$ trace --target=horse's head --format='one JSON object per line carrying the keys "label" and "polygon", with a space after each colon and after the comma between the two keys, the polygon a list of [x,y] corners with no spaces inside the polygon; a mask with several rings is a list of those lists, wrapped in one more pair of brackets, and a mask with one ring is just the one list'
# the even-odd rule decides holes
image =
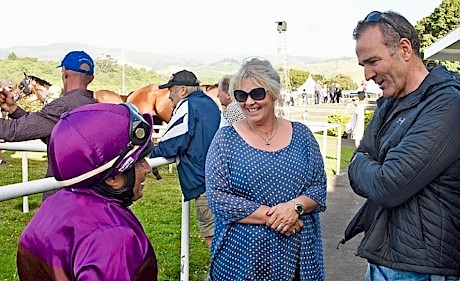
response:
{"label": "horse's head", "polygon": [[35,76],[29,75],[24,71],[24,79],[20,81],[18,87],[19,89],[18,98],[25,95],[26,96],[33,94],[43,103],[45,104],[59,97],[61,91],[55,91],[52,93],[50,93],[50,89],[53,85],[47,81],[42,79]]}
{"label": "horse's head", "polygon": [[19,99],[22,95],[29,95],[32,93],[31,86],[32,77],[27,75],[24,71],[24,79],[19,82],[18,87],[19,91],[17,94]]}

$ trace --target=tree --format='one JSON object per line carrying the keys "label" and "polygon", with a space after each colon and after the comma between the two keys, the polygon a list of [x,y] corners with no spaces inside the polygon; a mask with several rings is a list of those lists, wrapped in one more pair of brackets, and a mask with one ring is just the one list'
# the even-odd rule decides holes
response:
{"label": "tree", "polygon": [[330,79],[326,79],[324,82],[328,85],[330,85],[332,83],[337,84],[335,85],[339,84],[341,89],[344,90],[352,90],[357,88],[358,87],[351,77],[343,74],[337,74],[337,75]]}
{"label": "tree", "polygon": [[96,60],[96,67],[98,67],[102,73],[109,73],[113,71],[114,71],[117,61],[110,55],[106,55],[105,58],[100,58]]}
{"label": "tree", "polygon": [[7,58],[9,60],[16,60],[17,59],[17,55],[13,52],[9,54]]}
{"label": "tree", "polygon": [[[417,22],[415,27],[421,39],[421,46],[422,52],[437,40],[443,37],[460,25],[460,0],[443,0],[439,7],[438,7],[428,16]],[[460,62],[444,61],[436,61],[435,64],[443,64],[450,69],[458,72],[460,69]]]}
{"label": "tree", "polygon": [[301,70],[292,69],[291,68],[289,72],[290,74],[290,80],[291,88],[295,90],[296,89],[302,85],[308,78],[310,74],[310,72]]}

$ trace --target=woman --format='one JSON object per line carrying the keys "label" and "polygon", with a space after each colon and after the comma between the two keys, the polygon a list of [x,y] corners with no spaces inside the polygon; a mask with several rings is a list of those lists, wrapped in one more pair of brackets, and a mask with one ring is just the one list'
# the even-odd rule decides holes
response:
{"label": "woman", "polygon": [[321,232],[319,213],[325,210],[326,190],[326,178],[321,155],[315,138],[307,127],[297,122],[291,122],[275,116],[275,102],[280,98],[280,77],[267,60],[253,59],[244,63],[233,79],[231,91],[244,113],[246,118],[229,126],[221,128],[216,134],[208,152],[206,164],[206,186],[210,205],[215,217],[215,234],[212,247],[210,275],[212,280],[324,280],[324,273]]}
{"label": "woman", "polygon": [[351,139],[354,140],[355,146],[357,149],[363,137],[365,126],[365,120],[364,112],[365,106],[364,104],[360,102],[360,97],[356,96],[352,98],[352,102],[355,107],[351,122]]}

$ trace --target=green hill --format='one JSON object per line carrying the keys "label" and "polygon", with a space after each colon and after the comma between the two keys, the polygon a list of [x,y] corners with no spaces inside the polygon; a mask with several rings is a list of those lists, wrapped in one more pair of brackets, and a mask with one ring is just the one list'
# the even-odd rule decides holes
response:
{"label": "green hill", "polygon": [[[89,87],[93,90],[107,89],[120,93],[128,93],[148,84],[163,83],[167,81],[172,73],[185,69],[193,71],[203,84],[216,84],[223,75],[236,73],[244,57],[232,57],[215,54],[181,54],[169,55],[118,49],[105,49],[83,44],[52,44],[44,46],[24,46],[0,49],[0,74],[0,79],[6,79],[16,81],[23,79],[23,72],[39,77],[53,84],[61,85],[60,69],[55,69],[64,55],[71,50],[85,50],[96,60],[96,71],[95,79]],[[341,74],[348,76],[359,86],[363,79],[363,69],[359,66],[356,58],[321,59],[297,56],[288,57],[288,64],[290,69],[307,71],[313,74],[323,75],[326,79]],[[123,92],[123,70],[121,64],[125,61],[124,78],[125,89]],[[274,56],[264,56],[271,60]]]}

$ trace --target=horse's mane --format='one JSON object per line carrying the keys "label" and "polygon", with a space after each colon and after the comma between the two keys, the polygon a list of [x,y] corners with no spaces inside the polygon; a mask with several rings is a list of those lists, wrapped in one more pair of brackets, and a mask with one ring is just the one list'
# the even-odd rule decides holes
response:
{"label": "horse's mane", "polygon": [[50,87],[52,84],[45,80],[38,77],[32,75],[28,75],[28,77],[35,81],[39,84],[45,86]]}

